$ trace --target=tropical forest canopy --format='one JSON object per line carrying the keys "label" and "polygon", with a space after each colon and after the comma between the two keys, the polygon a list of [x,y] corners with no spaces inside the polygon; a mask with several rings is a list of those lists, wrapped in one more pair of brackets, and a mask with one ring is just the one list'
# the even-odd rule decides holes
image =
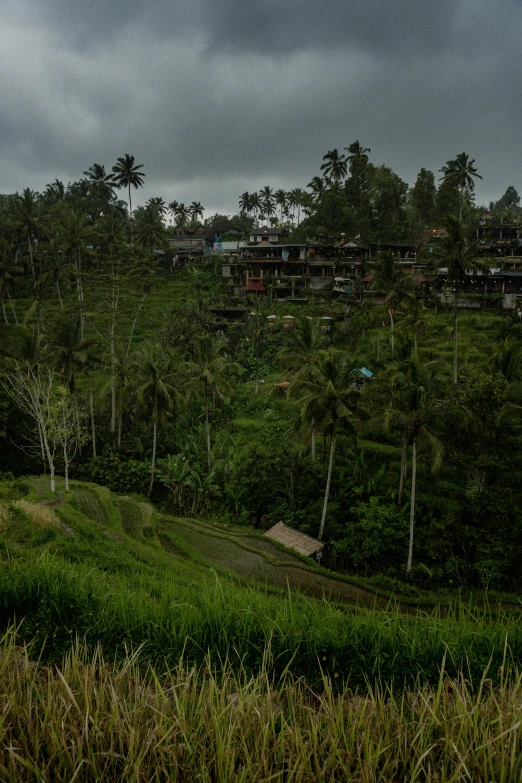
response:
{"label": "tropical forest canopy", "polygon": [[[217,518],[228,523],[264,528],[279,520],[326,541],[323,565],[385,580],[410,579],[422,586],[520,589],[522,474],[522,331],[518,319],[493,309],[457,318],[457,295],[452,313],[421,292],[385,253],[369,261],[373,290],[385,295],[378,305],[372,292],[351,303],[310,295],[306,304],[288,313],[289,304],[258,296],[231,304],[245,308],[237,322],[223,319],[222,310],[232,303],[218,256],[205,256],[203,262],[182,267],[168,243],[171,222],[194,229],[205,213],[200,202],[166,204],[158,196],[133,209],[132,197],[146,182],[146,172],[127,154],[109,170],[96,163],[75,183],[53,182],[40,194],[29,189],[0,197],[0,287],[1,315],[0,470],[8,476],[46,472],[51,486],[55,474],[94,481],[119,493],[138,492],[176,515]],[[387,166],[371,163],[370,151],[355,141],[342,152],[330,150],[306,188],[241,194],[237,216],[217,215],[205,220],[209,235],[244,237],[260,219],[285,226],[289,242],[302,242],[310,235],[358,237],[361,242],[419,242],[426,229],[445,227],[434,244],[431,271],[444,268],[456,293],[465,270],[478,263],[473,250],[474,221],[484,209],[473,202],[477,170],[466,152],[447,162],[436,175],[422,168],[412,188]],[[514,219],[521,199],[512,185],[491,210]]]}

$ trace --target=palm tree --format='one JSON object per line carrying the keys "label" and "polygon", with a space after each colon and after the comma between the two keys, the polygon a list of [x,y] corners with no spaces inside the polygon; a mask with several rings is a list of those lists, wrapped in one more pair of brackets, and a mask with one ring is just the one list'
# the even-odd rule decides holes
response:
{"label": "palm tree", "polygon": [[474,166],[475,160],[469,158],[468,153],[462,152],[456,156],[454,160],[447,161],[446,165],[439,170],[443,175],[441,179],[453,184],[458,188],[460,196],[459,203],[459,221],[462,221],[462,209],[465,191],[473,192],[475,188],[474,178],[482,179]]}
{"label": "palm tree", "polygon": [[275,213],[275,201],[273,191],[269,186],[266,186],[259,191],[259,198],[261,202],[262,206],[263,214],[267,217],[269,217]]}
{"label": "palm tree", "polygon": [[113,166],[112,171],[114,175],[114,180],[117,187],[121,188],[128,187],[129,209],[130,218],[132,221],[131,186],[137,189],[143,186],[144,182],[145,173],[138,171],[143,168],[143,164],[135,164],[134,156],[126,153],[124,156],[117,159],[117,163]]}
{"label": "palm tree", "polygon": [[75,274],[76,281],[77,297],[79,305],[80,323],[81,334],[83,338],[84,324],[84,316],[83,307],[84,297],[82,275],[82,255],[87,249],[88,243],[92,235],[92,229],[84,213],[71,211],[60,225],[60,238],[65,254],[69,258]]}
{"label": "palm tree", "polygon": [[330,489],[337,433],[341,425],[352,425],[354,421],[353,411],[357,393],[354,388],[353,377],[353,366],[345,354],[332,350],[323,352],[315,363],[310,365],[307,378],[298,378],[290,385],[290,395],[299,394],[301,401],[301,421],[314,421],[330,438],[330,452],[327,479],[321,520],[317,539],[321,540],[323,535]]}
{"label": "palm tree", "polygon": [[192,220],[197,220],[199,216],[202,220],[204,213],[204,209],[201,203],[193,201],[189,208],[189,213]]}
{"label": "palm tree", "polygon": [[110,200],[115,197],[114,189],[116,186],[116,182],[112,172],[106,172],[104,165],[96,163],[94,163],[90,168],[82,173],[86,176],[91,187],[91,192],[99,192]]}
{"label": "palm tree", "polygon": [[423,447],[426,453],[429,465],[432,471],[436,470],[442,462],[443,450],[442,444],[433,432],[433,428],[440,416],[441,403],[438,398],[445,384],[445,379],[436,362],[424,362],[414,353],[398,366],[392,377],[392,396],[390,404],[382,415],[387,429],[397,428],[403,433],[406,444],[412,445],[412,459],[408,556],[407,561],[407,573],[411,572],[413,550],[416,492],[417,462],[417,446]]}
{"label": "palm tree", "polygon": [[242,214],[248,214],[252,211],[251,196],[246,190],[240,197],[239,202],[239,209]]}
{"label": "palm tree", "polygon": [[181,396],[173,384],[175,376],[172,367],[172,357],[159,345],[145,347],[142,351],[138,361],[138,373],[139,383],[136,394],[139,405],[146,409],[152,411],[153,431],[153,438],[151,468],[151,479],[148,493],[149,497],[153,487],[156,462],[157,436],[158,426],[163,423],[176,404],[181,404]]}
{"label": "palm tree", "polygon": [[151,197],[146,203],[146,207],[150,209],[150,211],[155,213],[161,221],[167,212],[168,208],[164,201],[161,197]]}
{"label": "palm tree", "polygon": [[371,152],[370,148],[363,148],[359,141],[357,140],[344,148],[349,154],[347,157],[352,174],[355,169],[362,164],[366,164],[370,158],[367,153]]}
{"label": "palm tree", "polygon": [[216,393],[232,394],[231,376],[240,374],[243,370],[238,364],[229,361],[225,354],[226,344],[223,340],[215,340],[209,335],[203,335],[198,338],[193,347],[194,353],[194,359],[184,362],[183,369],[189,377],[186,386],[189,396],[202,390],[204,395],[205,415],[205,432],[207,444],[207,454],[208,472],[211,473],[211,446],[209,412],[210,400],[214,408]]}
{"label": "palm tree", "polygon": [[95,343],[94,339],[84,340],[79,319],[69,315],[61,315],[53,325],[51,342],[50,346],[53,353],[55,371],[67,382],[70,394],[75,394],[76,388],[75,379],[78,372],[82,371],[89,355],[89,350]]}
{"label": "palm tree", "polygon": [[12,312],[16,324],[17,322],[16,312],[10,297],[10,286],[15,283],[18,277],[22,272],[22,267],[12,261],[13,249],[9,241],[4,238],[0,238],[0,298],[5,325],[10,326],[5,309],[5,300],[6,296],[11,302]]}
{"label": "palm tree", "polygon": [[437,270],[443,268],[447,270],[446,275],[448,280],[452,282],[454,290],[453,335],[454,342],[453,361],[453,383],[457,384],[458,336],[457,309],[459,288],[465,279],[466,269],[487,268],[489,260],[479,257],[479,241],[468,242],[461,221],[454,216],[446,216],[446,235],[439,238],[433,249],[432,266]]}
{"label": "palm tree", "polygon": [[45,189],[44,194],[48,202],[55,203],[59,202],[64,200],[66,195],[66,189],[63,182],[57,179],[52,183],[48,184]]}
{"label": "palm tree", "polygon": [[260,195],[260,194],[256,192],[251,195],[250,199],[251,203],[251,210],[255,213],[257,222],[259,218],[262,212],[263,206]]}
{"label": "palm tree", "polygon": [[[294,383],[308,379],[311,366],[317,361],[324,338],[317,322],[305,317],[298,320],[294,329],[290,332],[289,345],[282,349],[279,356],[286,368],[285,377],[292,379]],[[315,421],[312,417],[311,423],[311,453],[312,461],[315,461]]]}
{"label": "palm tree", "polygon": [[46,243],[45,258],[44,266],[45,272],[41,274],[41,281],[45,283],[49,283],[56,287],[61,310],[64,311],[61,289],[61,282],[65,276],[63,252],[58,242],[53,239],[50,242]]}
{"label": "palm tree", "polygon": [[176,200],[174,200],[168,204],[168,210],[173,220],[174,220],[177,214],[177,210],[180,203]]}
{"label": "palm tree", "polygon": [[325,176],[330,176],[335,184],[336,188],[338,188],[340,180],[347,176],[347,160],[345,156],[339,153],[335,147],[333,150],[327,152],[323,157],[324,162],[319,169],[323,171]]}
{"label": "palm tree", "polygon": [[286,209],[287,204],[288,200],[288,195],[284,189],[278,189],[274,195],[275,202],[280,208],[280,219],[282,223],[283,217],[283,213]]}
{"label": "palm tree", "polygon": [[370,285],[372,290],[380,294],[385,296],[385,301],[388,306],[388,314],[390,318],[392,357],[394,354],[395,349],[394,318],[394,310],[400,305],[407,294],[412,287],[412,280],[404,274],[396,262],[394,254],[390,251],[380,253],[375,257],[369,266],[373,278]]}
{"label": "palm tree", "polygon": [[38,206],[38,195],[26,187],[21,195],[16,195],[13,202],[10,221],[14,230],[27,244],[30,262],[30,267],[33,278],[35,277],[33,251],[34,253],[34,243],[38,236],[39,231],[40,217]]}
{"label": "palm tree", "polygon": [[305,186],[312,191],[312,196],[315,202],[319,201],[326,189],[325,186],[325,179],[317,176],[314,176],[310,182]]}
{"label": "palm tree", "polygon": [[190,215],[190,211],[188,207],[186,207],[184,203],[179,203],[177,207],[176,213],[176,217],[179,225],[184,226],[186,223]]}

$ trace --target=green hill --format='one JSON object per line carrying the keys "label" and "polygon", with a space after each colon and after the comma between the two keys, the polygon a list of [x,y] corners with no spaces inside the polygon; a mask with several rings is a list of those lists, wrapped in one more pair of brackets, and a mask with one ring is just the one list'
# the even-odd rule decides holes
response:
{"label": "green hill", "polygon": [[461,606],[440,612],[413,611],[412,604],[399,605],[362,587],[308,564],[297,555],[269,542],[252,531],[194,520],[166,517],[135,496],[115,497],[104,487],[75,481],[67,495],[60,484],[52,497],[43,478],[0,484],[1,556],[0,579],[0,614],[4,628],[15,622],[20,640],[37,642],[45,659],[58,659],[77,637],[91,647],[101,644],[104,651],[123,657],[128,650],[142,646],[148,660],[171,666],[183,655],[190,661],[204,661],[208,652],[217,661],[232,660],[252,669],[267,661],[275,673],[291,668],[293,673],[314,680],[325,670],[357,686],[377,677],[412,681],[419,676],[435,682],[444,658],[448,672],[458,673],[465,664],[470,676],[480,676],[490,661],[500,666],[506,653],[506,636],[513,661],[522,658],[522,636],[515,611],[505,615]]}

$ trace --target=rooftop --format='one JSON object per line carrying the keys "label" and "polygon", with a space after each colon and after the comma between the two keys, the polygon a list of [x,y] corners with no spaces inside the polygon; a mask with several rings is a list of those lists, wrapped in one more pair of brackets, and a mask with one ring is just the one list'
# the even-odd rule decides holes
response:
{"label": "rooftop", "polygon": [[282,544],[289,548],[293,549],[299,553],[306,556],[312,556],[322,550],[324,546],[323,543],[305,534],[286,525],[282,522],[279,522],[264,534],[265,536]]}

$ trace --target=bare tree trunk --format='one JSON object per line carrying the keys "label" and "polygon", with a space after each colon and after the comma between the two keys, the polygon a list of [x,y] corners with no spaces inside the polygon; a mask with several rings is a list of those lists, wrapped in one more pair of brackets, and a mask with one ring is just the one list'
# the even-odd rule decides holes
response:
{"label": "bare tree trunk", "polygon": [[403,499],[403,494],[404,482],[406,475],[406,468],[407,446],[406,436],[403,434],[402,446],[401,459],[400,480],[398,496],[398,503],[399,507],[402,507]]}
{"label": "bare tree trunk", "polygon": [[415,512],[416,486],[416,437],[414,436],[413,440],[412,463],[412,477],[411,490],[410,513],[410,523],[409,544],[407,568],[407,573],[410,573],[412,565],[413,543],[414,530]]}
{"label": "bare tree trunk", "polygon": [[50,482],[51,492],[55,493],[55,473],[54,458],[49,446],[44,426],[42,424],[41,431],[43,440],[49,466],[50,474]]}
{"label": "bare tree trunk", "polygon": [[44,476],[46,473],[46,456],[44,444],[42,431],[42,427],[40,421],[37,421],[38,432],[40,443],[43,466]]}
{"label": "bare tree trunk", "polygon": [[63,446],[64,466],[65,488],[66,493],[69,491],[69,463],[67,451],[66,443],[65,440]]}
{"label": "bare tree trunk", "polygon": [[94,416],[93,382],[92,375],[89,378],[89,403],[90,409],[91,427],[92,445],[93,453],[93,457],[97,457],[96,450],[96,438]]}
{"label": "bare tree trunk", "polygon": [[327,481],[324,500],[321,522],[318,536],[318,540],[322,540],[324,530],[327,507],[330,489],[334,455],[336,435],[335,426],[332,432],[330,452]]}
{"label": "bare tree trunk", "polygon": [[148,494],[150,497],[153,486],[154,480],[154,476],[156,457],[157,431],[157,418],[155,414],[153,426],[153,449],[152,453],[151,474],[151,479]]}

